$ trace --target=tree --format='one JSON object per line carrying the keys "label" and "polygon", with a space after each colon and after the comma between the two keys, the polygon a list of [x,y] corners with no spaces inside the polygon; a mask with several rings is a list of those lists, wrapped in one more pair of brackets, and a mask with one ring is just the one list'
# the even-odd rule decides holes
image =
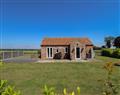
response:
{"label": "tree", "polygon": [[104,41],[105,41],[107,48],[111,48],[113,42],[115,38],[111,36],[107,36],[109,37],[105,37]]}
{"label": "tree", "polygon": [[105,48],[107,47],[104,45],[100,47]]}
{"label": "tree", "polygon": [[110,40],[109,39],[106,43],[107,48],[111,48],[112,45]]}
{"label": "tree", "polygon": [[116,48],[120,48],[120,36],[119,36],[117,37],[116,37],[114,41],[114,45]]}

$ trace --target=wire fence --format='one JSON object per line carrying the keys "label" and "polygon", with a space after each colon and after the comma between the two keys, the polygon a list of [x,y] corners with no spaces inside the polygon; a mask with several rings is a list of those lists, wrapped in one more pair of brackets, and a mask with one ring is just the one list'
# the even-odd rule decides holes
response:
{"label": "wire fence", "polygon": [[4,52],[0,52],[0,60],[3,60],[15,57],[23,56],[24,54],[24,52],[22,51],[6,51]]}

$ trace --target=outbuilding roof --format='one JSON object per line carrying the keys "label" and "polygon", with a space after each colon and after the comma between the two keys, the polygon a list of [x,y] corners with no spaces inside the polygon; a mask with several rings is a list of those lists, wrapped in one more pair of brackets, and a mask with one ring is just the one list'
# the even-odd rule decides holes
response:
{"label": "outbuilding roof", "polygon": [[44,38],[42,41],[41,46],[46,45],[70,45],[70,41],[71,42],[77,41],[81,43],[81,44],[92,45],[92,43],[89,38]]}

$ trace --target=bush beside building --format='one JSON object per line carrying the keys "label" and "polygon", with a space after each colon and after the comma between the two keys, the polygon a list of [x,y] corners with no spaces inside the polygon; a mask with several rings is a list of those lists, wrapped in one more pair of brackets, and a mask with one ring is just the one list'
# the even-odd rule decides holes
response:
{"label": "bush beside building", "polygon": [[120,48],[118,49],[102,49],[101,54],[102,56],[106,56],[116,58],[120,58]]}

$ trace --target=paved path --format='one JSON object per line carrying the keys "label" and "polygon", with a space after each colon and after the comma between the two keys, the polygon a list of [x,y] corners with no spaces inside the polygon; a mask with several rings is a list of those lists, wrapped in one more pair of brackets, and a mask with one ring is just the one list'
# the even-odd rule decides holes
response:
{"label": "paved path", "polygon": [[89,62],[89,60],[40,60],[40,59],[36,62],[41,63],[48,63],[61,62],[61,63],[64,62]]}

